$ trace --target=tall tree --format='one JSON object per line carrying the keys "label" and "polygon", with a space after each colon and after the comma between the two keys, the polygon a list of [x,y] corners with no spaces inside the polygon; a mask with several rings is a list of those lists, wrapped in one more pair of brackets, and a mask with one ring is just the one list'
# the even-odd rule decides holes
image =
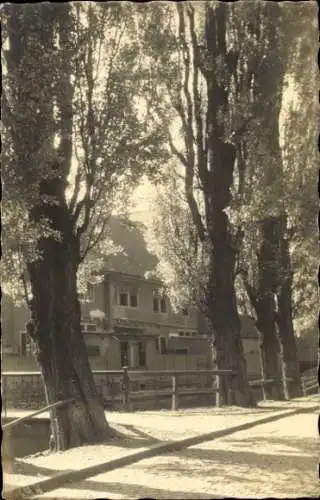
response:
{"label": "tall tree", "polygon": [[206,15],[206,47],[209,56],[214,63],[206,74],[208,90],[207,136],[208,152],[207,165],[203,162],[200,175],[201,182],[204,188],[205,198],[206,228],[212,245],[208,289],[208,315],[214,331],[215,344],[217,351],[217,366],[226,368],[230,366],[237,374],[237,388],[242,396],[242,403],[249,403],[249,395],[245,364],[240,335],[240,323],[237,309],[235,289],[234,285],[237,248],[236,236],[232,234],[230,223],[226,210],[230,206],[231,192],[236,156],[236,147],[227,139],[227,130],[221,115],[228,112],[229,99],[232,77],[236,78],[238,55],[235,51],[227,49],[227,39],[228,5],[220,3],[213,7],[208,4]]}
{"label": "tall tree", "polygon": [[8,231],[8,238],[5,242],[4,264],[14,264],[9,279],[17,275],[22,278],[31,315],[28,331],[36,346],[36,356],[42,372],[48,403],[73,398],[73,403],[51,412],[51,424],[57,450],[89,442],[100,441],[111,435],[92,376],[80,323],[80,307],[77,292],[77,274],[80,263],[87,253],[104,235],[109,215],[121,196],[125,199],[144,171],[153,171],[162,154],[162,135],[150,118],[142,115],[138,105],[141,95],[140,80],[144,78],[135,29],[133,10],[129,5],[71,3],[67,4],[7,5],[2,11],[5,40],[5,69],[3,95],[4,140],[3,169],[5,208],[4,222]]}
{"label": "tall tree", "polygon": [[[192,274],[198,265],[193,260],[199,249],[201,254],[200,261],[206,262],[205,283],[201,283],[201,291],[197,300],[201,302],[201,309],[207,319],[211,338],[213,363],[221,369],[231,369],[238,374],[233,380],[237,404],[247,405],[252,402],[249,389],[240,334],[240,322],[238,317],[234,285],[236,256],[239,236],[232,225],[226,211],[230,206],[236,155],[236,148],[231,138],[230,121],[230,103],[239,61],[229,30],[230,7],[222,3],[206,4],[196,10],[192,3],[177,5],[176,18],[169,7],[165,7],[171,14],[171,25],[161,21],[161,8],[157,11],[158,20],[150,23],[153,30],[153,56],[155,72],[159,67],[157,90],[165,93],[166,99],[162,109],[156,109],[164,125],[167,124],[168,138],[172,152],[183,167],[184,196],[190,214],[185,221],[196,250],[191,250],[180,270],[185,266],[185,275]],[[173,130],[171,119],[180,126],[179,135]],[[234,135],[241,133],[237,126]],[[152,40],[150,27],[148,40]],[[154,29],[158,25],[162,28]]]}
{"label": "tall tree", "polygon": [[[268,3],[261,6],[259,29],[255,31],[257,39],[263,33],[265,44],[261,53],[262,59],[260,70],[255,76],[254,85],[254,99],[259,103],[265,102],[267,106],[256,113],[256,124],[263,128],[265,134],[253,133],[246,147],[247,152],[246,163],[251,165],[247,176],[248,190],[251,194],[251,218],[257,222],[246,227],[246,234],[253,238],[255,249],[248,260],[248,246],[244,245],[244,268],[251,267],[250,278],[246,272],[243,276],[245,285],[256,314],[258,327],[262,334],[263,374],[266,378],[275,378],[278,398],[301,395],[300,377],[293,323],[292,284],[293,277],[290,250],[290,240],[293,234],[292,221],[289,211],[292,206],[286,181],[295,176],[293,163],[284,165],[281,137],[283,129],[283,98],[286,78],[295,64],[303,58],[301,48],[306,44],[301,42],[306,36],[304,15],[311,21],[315,10],[304,5],[300,7],[302,16],[296,16],[295,6]],[[312,66],[308,61],[309,76]],[[266,389],[266,393],[270,396],[270,390]]]}

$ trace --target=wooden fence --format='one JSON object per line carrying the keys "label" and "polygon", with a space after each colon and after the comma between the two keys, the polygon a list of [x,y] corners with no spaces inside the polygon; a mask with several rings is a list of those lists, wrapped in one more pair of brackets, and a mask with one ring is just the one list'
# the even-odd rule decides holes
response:
{"label": "wooden fence", "polygon": [[313,375],[309,376],[306,376],[302,378],[302,385],[303,395],[305,396],[313,392],[317,389],[319,390],[319,382],[317,377]]}
{"label": "wooden fence", "polygon": [[[179,410],[181,399],[189,397],[208,396],[208,400],[212,400],[218,408],[222,403],[222,383],[227,387],[226,399],[223,403],[231,406],[235,401],[231,380],[236,374],[230,370],[144,370],[130,370],[125,366],[122,370],[93,370],[93,375],[96,381],[97,388],[105,405],[111,408],[119,407],[125,411],[130,411],[135,404],[152,400],[171,399],[171,410]],[[25,386],[22,392],[25,400],[32,396],[36,384],[32,381],[32,377],[36,377],[39,386],[43,393],[43,388],[40,383],[40,372],[7,371],[2,373],[2,403],[5,417],[8,404],[10,391],[14,390],[10,380],[19,378],[24,383],[31,378],[29,386],[29,394]],[[316,376],[302,378],[303,394],[306,395],[318,387],[318,382]],[[274,379],[259,379],[249,381],[249,385],[254,389],[259,388],[263,389],[265,385],[274,383]],[[38,406],[43,406],[44,394],[38,402]],[[148,381],[142,385],[140,381]],[[148,383],[151,388],[147,389]]]}
{"label": "wooden fence", "polygon": [[[124,411],[131,411],[133,403],[140,401],[147,401],[153,398],[171,398],[171,410],[179,409],[181,398],[189,396],[215,396],[215,406],[221,406],[221,396],[222,378],[228,387],[226,404],[233,404],[234,396],[232,389],[231,378],[236,375],[230,370],[147,370],[129,370],[126,366],[122,370],[96,370],[92,371],[99,392],[106,405],[114,407],[117,402]],[[10,372],[2,372],[2,398],[4,411],[6,414],[10,392],[13,388],[11,383],[13,378],[24,382],[35,377],[40,380],[40,372],[30,371],[18,371]],[[149,389],[136,388],[142,385],[136,383],[142,380],[158,380],[160,387]],[[31,382],[29,390],[29,397],[31,397],[33,388],[35,384]],[[106,397],[104,387],[112,388]],[[28,392],[26,388],[23,392],[24,398],[28,399]],[[190,385],[191,379],[196,382]]]}
{"label": "wooden fence", "polygon": [[[319,391],[319,382],[317,377],[313,375],[309,376],[302,376],[301,379],[302,392],[303,396],[307,396],[309,394],[314,392],[318,389]],[[271,378],[267,379],[261,379],[253,380],[249,381],[249,385],[253,388],[261,388],[262,392],[262,396],[264,397],[264,393],[263,388],[267,385],[271,385],[275,383],[275,379]],[[291,382],[294,380],[291,378],[287,378],[287,382]]]}
{"label": "wooden fence", "polygon": [[21,417],[2,425],[3,431],[10,430],[18,425],[19,425],[29,419],[46,412],[60,407],[65,406],[70,403],[75,401],[75,398],[71,398],[69,399],[50,404],[36,411]]}

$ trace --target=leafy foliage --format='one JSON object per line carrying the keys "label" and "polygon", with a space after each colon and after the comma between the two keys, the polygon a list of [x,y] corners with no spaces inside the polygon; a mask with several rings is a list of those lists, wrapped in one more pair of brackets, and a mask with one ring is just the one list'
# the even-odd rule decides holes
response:
{"label": "leafy foliage", "polygon": [[[237,54],[237,70],[231,81],[228,110],[221,116],[227,136],[237,147],[237,167],[234,173],[231,202],[228,210],[233,238],[238,234],[241,247],[236,272],[237,297],[240,310],[255,315],[239,274],[245,269],[250,283],[258,283],[257,251],[261,242],[261,236],[257,222],[267,214],[275,215],[286,211],[288,224],[284,237],[289,240],[293,274],[293,302],[296,331],[315,320],[312,312],[316,291],[316,251],[314,226],[317,211],[314,184],[316,145],[315,138],[315,85],[316,79],[315,34],[316,26],[315,5],[303,3],[299,5],[285,4],[274,7],[258,2],[253,3],[238,2],[228,11],[228,36],[227,45],[231,64],[233,55]],[[188,90],[192,94],[190,135],[195,142],[197,135],[196,112],[203,119],[207,103],[204,77],[213,63],[208,57],[203,44],[204,11],[198,5],[194,12],[195,20],[194,34],[196,41],[193,46],[189,22],[192,17],[192,7],[185,9],[185,47],[177,16],[172,6],[166,5],[163,9],[160,5],[150,14],[151,20],[145,35],[149,53],[153,61],[154,91],[162,107],[154,109],[166,127],[171,149],[183,166],[194,163],[193,191],[202,223],[205,224],[205,208],[200,196],[201,184],[198,173],[199,166],[196,146],[188,149],[184,142],[185,123],[182,118],[188,106],[186,95],[180,92],[184,84],[183,65],[189,56],[190,74]],[[156,248],[161,261],[161,272],[177,300],[194,300],[194,292],[203,286],[203,270],[205,250],[196,234],[188,212],[183,171],[171,165],[172,172],[167,174],[167,184],[157,199],[159,213],[154,222],[152,248]],[[198,94],[193,94],[194,65],[198,55]],[[217,70],[225,79],[222,61],[218,61]],[[267,116],[270,109],[277,111]],[[273,148],[278,142],[277,151]]]}
{"label": "leafy foliage", "polygon": [[158,194],[156,202],[156,213],[154,217],[151,230],[148,236],[148,244],[150,248],[159,258],[159,263],[157,267],[157,275],[165,283],[173,306],[178,310],[189,304],[193,304],[200,309],[205,300],[207,279],[206,270],[208,266],[208,255],[205,245],[200,242],[189,210],[182,183],[176,167],[173,162],[167,170],[166,183],[158,189]]}
{"label": "leafy foliage", "polygon": [[[143,108],[145,64],[141,50],[136,20],[135,5],[77,3],[72,5],[45,4],[22,6],[6,6],[2,11],[4,39],[3,115],[4,129],[3,133],[4,235],[4,258],[2,264],[3,277],[12,293],[21,294],[24,288],[18,286],[22,275],[27,279],[24,265],[32,259],[40,258],[38,243],[40,238],[59,238],[59,234],[45,218],[36,224],[30,220],[31,210],[38,204],[41,181],[57,174],[66,188],[63,194],[75,234],[79,240],[82,260],[99,242],[108,238],[108,220],[113,211],[125,213],[130,195],[144,172],[151,176],[159,174],[159,164],[168,157],[161,128]],[[56,203],[55,197],[48,197],[45,201],[48,205]],[[69,16],[64,17],[62,9],[68,9]]]}
{"label": "leafy foliage", "polygon": [[[315,224],[317,209],[316,193],[314,189],[316,148],[316,71],[315,42],[316,20],[314,5],[304,3],[299,6],[286,4],[281,6],[275,32],[270,32],[274,47],[266,45],[264,57],[270,60],[274,57],[271,52],[278,54],[279,70],[283,75],[280,87],[282,92],[281,107],[278,111],[278,122],[272,123],[263,122],[268,112],[261,108],[255,121],[255,130],[249,127],[246,139],[244,164],[245,168],[243,196],[245,213],[237,214],[236,218],[243,221],[244,235],[239,264],[240,271],[245,269],[248,283],[258,284],[257,254],[261,239],[257,222],[268,214],[273,215],[287,213],[287,226],[284,232],[284,237],[289,243],[293,288],[292,293],[295,329],[297,333],[308,324],[312,325],[315,319],[312,309],[316,294],[316,259]],[[240,307],[255,314],[240,279],[237,279],[237,288]],[[263,101],[269,109],[275,106],[275,100],[278,90],[272,91],[267,84]],[[264,141],[268,134],[260,134],[258,126],[263,126],[263,130],[270,129],[270,134],[276,132],[266,151]],[[279,277],[286,270],[278,268]],[[257,103],[262,104],[258,93]],[[270,153],[276,160],[275,164],[270,157]],[[277,42],[282,39],[282,46]]]}

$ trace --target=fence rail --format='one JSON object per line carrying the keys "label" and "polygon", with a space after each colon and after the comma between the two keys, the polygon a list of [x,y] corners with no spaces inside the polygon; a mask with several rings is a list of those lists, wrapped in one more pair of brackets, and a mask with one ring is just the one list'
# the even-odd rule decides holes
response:
{"label": "fence rail", "polygon": [[[179,409],[181,399],[193,396],[212,396],[215,405],[219,407],[223,403],[230,405],[234,404],[234,396],[231,380],[237,374],[229,370],[130,370],[126,366],[121,370],[92,370],[100,395],[105,405],[112,408],[116,406],[129,412],[138,401],[142,403],[152,399],[156,401],[162,398],[171,398],[171,410]],[[44,406],[44,393],[40,378],[40,371],[4,371],[2,375],[2,402],[5,418],[7,413],[8,397],[12,393],[17,396],[19,407],[23,406],[21,398],[28,399],[27,380],[31,377],[39,377],[38,388],[43,393],[37,401],[37,406]],[[317,376],[302,377],[303,394],[306,395],[318,387]],[[252,389],[261,388],[274,383],[274,379],[256,379],[248,382]],[[22,392],[16,393],[13,388],[8,387],[9,380],[21,378]],[[226,401],[222,402],[222,390],[223,384],[226,388]],[[32,382],[29,397],[34,395],[36,384]],[[146,383],[141,384],[140,381],[147,379]],[[38,410],[35,414],[42,413]]]}
{"label": "fence rail", "polygon": [[315,376],[308,376],[302,378],[302,385],[303,395],[305,396],[312,391],[316,390],[314,389],[319,389],[319,382],[317,377]]}
{"label": "fence rail", "polygon": [[32,413],[22,417],[16,419],[12,421],[2,425],[3,430],[9,430],[18,425],[29,419],[47,411],[56,408],[64,406],[70,403],[71,402],[75,401],[75,398],[69,398],[69,399],[50,404]]}
{"label": "fence rail", "polygon": [[[105,404],[112,405],[116,402],[120,402],[120,406],[126,411],[130,411],[133,402],[142,401],[154,398],[171,397],[171,409],[176,411],[179,407],[181,398],[189,396],[206,395],[215,395],[215,405],[220,406],[222,402],[221,397],[221,379],[224,379],[227,387],[227,399],[226,404],[232,404],[234,397],[232,389],[231,378],[236,375],[232,370],[206,370],[202,369],[196,370],[129,370],[126,366],[121,370],[93,370],[92,372],[94,377],[100,377],[100,385],[96,383],[101,396]],[[24,382],[31,377],[40,377],[40,371],[7,371],[2,373],[2,396],[5,415],[8,404],[8,395],[9,391],[8,382],[10,379],[19,378]],[[139,380],[148,379],[149,383],[154,386],[159,385],[148,390],[143,383],[143,391],[140,387],[134,391],[134,385],[138,385]],[[190,384],[190,378],[195,380],[196,384]],[[24,398],[28,393],[24,390]],[[186,382],[186,378],[189,379],[189,383]],[[199,377],[202,378],[202,385]],[[104,395],[108,391],[108,396]]]}

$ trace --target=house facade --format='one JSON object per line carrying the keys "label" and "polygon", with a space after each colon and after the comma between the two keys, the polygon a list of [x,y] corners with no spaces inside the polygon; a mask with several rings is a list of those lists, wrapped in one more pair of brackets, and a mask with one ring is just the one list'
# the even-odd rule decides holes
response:
{"label": "house facade", "polygon": [[[114,271],[107,271],[103,282],[89,286],[87,295],[81,298],[82,314],[82,327],[92,368],[111,370],[127,366],[131,369],[157,370],[170,369],[203,369],[210,368],[210,356],[206,334],[201,328],[201,323],[198,311],[192,307],[184,309],[177,314],[173,309],[168,298],[164,293],[162,284],[160,280]],[[27,369],[37,369],[32,355],[30,342],[25,331],[25,324],[28,318],[28,310],[24,307],[17,307],[5,296],[2,307],[2,361],[4,370]],[[244,317],[242,332],[243,344],[249,378],[257,378],[260,374],[259,345],[258,334],[251,321]]]}
{"label": "house facade", "polygon": [[[168,298],[163,292],[163,285],[159,280],[152,278],[147,279],[140,276],[112,271],[108,271],[103,282],[89,287],[88,296],[82,303],[83,325],[89,355],[99,354],[106,369],[118,369],[125,365],[132,369],[151,369],[155,370],[170,369],[196,369],[209,367],[210,362],[208,354],[206,334],[199,331],[199,321],[198,312],[192,308],[186,309],[177,315],[173,310]],[[104,313],[104,317],[98,317],[100,312]]]}

